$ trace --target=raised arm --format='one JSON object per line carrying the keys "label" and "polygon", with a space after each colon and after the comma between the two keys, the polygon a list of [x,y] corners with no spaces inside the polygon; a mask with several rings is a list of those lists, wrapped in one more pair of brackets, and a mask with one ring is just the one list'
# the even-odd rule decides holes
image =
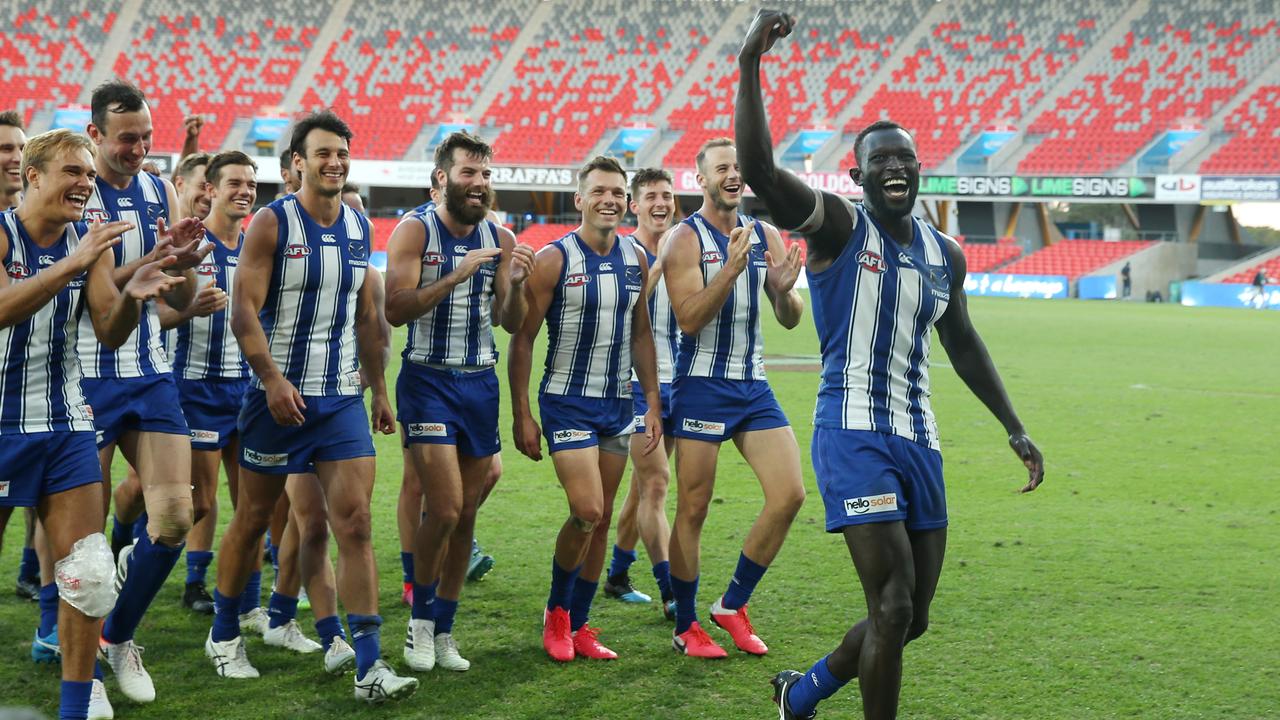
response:
{"label": "raised arm", "polygon": [[[115,222],[91,227],[91,232],[83,239],[75,252],[34,275],[28,282],[12,283],[7,273],[0,272],[0,328],[8,328],[23,322],[35,314],[79,275],[95,265],[99,256],[119,242],[121,235],[132,227],[128,222]],[[6,233],[0,231],[0,258],[8,253],[10,241]]]}
{"label": "raised arm", "polygon": [[533,272],[524,289],[527,307],[523,323],[511,337],[508,353],[508,373],[513,415],[513,439],[518,451],[536,461],[541,459],[541,430],[532,415],[529,393],[534,341],[541,329],[563,266],[562,254],[554,247],[549,246],[536,253]]}
{"label": "raised arm", "polygon": [[511,334],[519,330],[527,311],[527,301],[524,291],[524,287],[532,272],[534,265],[534,252],[528,244],[517,243],[513,233],[505,227],[498,226],[498,237],[502,252],[495,279],[495,301],[493,305],[493,322]]}
{"label": "raised arm", "polygon": [[448,297],[455,287],[475,274],[483,263],[497,259],[501,253],[501,248],[471,250],[451,273],[424,287],[420,287],[422,255],[426,240],[426,229],[422,222],[410,219],[398,224],[388,242],[388,261],[386,311],[388,321],[395,326],[401,326],[422,316]]}
{"label": "raised arm", "polygon": [[661,248],[661,261],[671,305],[681,332],[687,335],[695,335],[721,311],[733,289],[737,276],[745,269],[750,248],[749,228],[736,228],[731,232],[728,253],[720,270],[709,283],[704,281],[701,269],[701,248],[694,230],[682,223],[671,233],[665,246]]}
{"label": "raised arm", "polygon": [[794,287],[802,268],[800,249],[798,244],[785,248],[779,231],[770,224],[762,224],[766,242],[765,258],[767,266],[766,278],[764,289],[772,304],[775,316],[781,325],[788,329],[793,329],[798,325],[803,314],[804,304],[803,299]]}
{"label": "raised arm", "polygon": [[953,276],[949,306],[937,325],[939,336],[956,373],[1001,423],[1009,437],[1009,444],[1028,470],[1030,479],[1020,492],[1031,492],[1043,481],[1044,463],[1041,453],[1029,437],[1014,409],[987,349],[970,320],[964,286],[967,267],[963,253],[953,241],[947,241],[947,248],[951,261]]}
{"label": "raised arm", "polygon": [[[128,280],[122,290],[117,288],[113,274],[114,269],[114,255],[101,252],[88,269],[85,290],[86,309],[99,342],[114,350],[126,342],[138,325],[142,303],[173,291],[174,287],[187,281],[184,277],[168,275],[164,270],[174,262],[174,258],[164,258],[140,266]],[[94,228],[90,235],[103,229],[99,226]],[[91,249],[85,255],[93,254]]]}

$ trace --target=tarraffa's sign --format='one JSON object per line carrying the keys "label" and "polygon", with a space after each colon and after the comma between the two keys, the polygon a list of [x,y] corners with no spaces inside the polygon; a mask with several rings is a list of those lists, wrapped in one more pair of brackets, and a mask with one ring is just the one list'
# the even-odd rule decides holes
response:
{"label": "tarraffa's sign", "polygon": [[1034,197],[1045,198],[1153,198],[1153,177],[1110,177],[1090,176],[1066,177],[986,176],[926,176],[921,178],[920,196]]}

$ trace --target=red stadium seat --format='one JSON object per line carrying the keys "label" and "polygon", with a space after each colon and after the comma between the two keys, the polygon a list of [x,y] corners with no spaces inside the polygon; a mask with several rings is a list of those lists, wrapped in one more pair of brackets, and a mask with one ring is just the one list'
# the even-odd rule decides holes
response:
{"label": "red stadium seat", "polygon": [[[999,269],[1000,273],[1031,275],[1064,275],[1073,280],[1142,250],[1154,244],[1147,241],[1064,240],[1036,251]],[[965,246],[966,255],[972,246]]]}

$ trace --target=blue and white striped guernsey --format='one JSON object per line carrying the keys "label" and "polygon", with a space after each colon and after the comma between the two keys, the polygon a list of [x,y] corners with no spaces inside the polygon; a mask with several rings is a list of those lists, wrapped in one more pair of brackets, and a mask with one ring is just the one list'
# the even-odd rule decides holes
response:
{"label": "blue and white striped guernsey", "polygon": [[[674,380],[675,359],[678,353],[680,334],[678,324],[671,306],[664,275],[659,277],[653,293],[649,295],[647,302],[655,345],[658,382],[662,384],[669,384]],[[645,253],[651,273],[658,258],[632,237],[636,247]],[[633,375],[633,381],[639,378]]]}
{"label": "blue and white striped guernsey", "polygon": [[[26,321],[0,329],[0,434],[14,434],[94,430],[92,414],[80,387],[81,369],[75,352],[81,297],[87,274],[80,274]],[[52,246],[43,249],[32,241],[18,219],[15,211],[0,212],[0,228],[8,238],[8,249],[2,260],[11,283],[25,282],[74,251],[88,230],[83,223],[68,224],[62,237]]]}
{"label": "blue and white striped guernsey", "polygon": [[[96,179],[94,191],[87,204],[84,216],[86,221],[126,221],[135,227],[122,235],[120,243],[114,247],[115,265],[119,267],[142,257],[152,251],[156,243],[156,221],[162,217],[167,223],[171,215],[163,182],[146,172],[139,172],[125,190],[117,190],[100,177]],[[156,375],[170,372],[154,300],[143,302],[138,327],[120,348],[111,350],[98,344],[89,316],[82,317],[77,351],[86,378],[130,378]]]}
{"label": "blue and white striped guernsey", "polygon": [[856,226],[847,245],[829,268],[808,274],[814,319],[820,341],[823,368],[815,413],[815,426],[874,431],[897,435],[939,450],[938,432],[930,404],[929,361],[931,329],[948,308],[953,273],[944,235],[916,218],[911,247],[901,247],[860,206],[852,210]]}
{"label": "blue and white striped guernsey", "polygon": [[[764,254],[767,248],[763,225],[757,223],[746,268],[737,277],[733,288],[720,312],[707,323],[697,335],[681,335],[675,375],[680,376],[705,377],[735,380],[764,380],[763,345],[759,318],[761,301],[767,270]],[[705,284],[709,284],[722,269],[728,253],[729,239],[697,212],[682,221],[694,230],[700,245],[700,263]],[[739,214],[737,226],[744,226],[753,219]]]}
{"label": "blue and white striped guernsey", "polygon": [[[407,345],[402,355],[405,359],[422,364],[475,368],[494,366],[497,358],[491,323],[491,313],[497,262],[485,263],[471,278],[454,287],[451,293],[437,305],[409,325]],[[455,238],[447,229],[434,210],[412,217],[425,226],[426,236],[421,261],[421,275],[418,287],[427,287],[454,271],[469,250],[499,248],[497,227],[489,221],[483,221],[465,238]]]}
{"label": "blue and white striped guernsey", "polygon": [[[277,246],[267,296],[259,316],[268,341],[270,355],[284,377],[304,396],[359,395],[360,385],[354,326],[358,294],[365,278],[371,244],[368,220],[343,204],[339,218],[332,227],[320,227],[292,194],[269,204],[278,222]],[[264,388],[256,374],[251,381],[255,388]]]}
{"label": "blue and white striped guernsey", "polygon": [[543,380],[539,392],[544,394],[612,398],[630,398],[632,369],[631,340],[632,313],[643,292],[643,277],[639,263],[639,247],[628,237],[618,237],[609,253],[602,256],[589,247],[575,232],[550,244],[563,255],[563,268],[546,315],[549,339]]}
{"label": "blue and white striped guernsey", "polygon": [[[211,379],[240,380],[249,378],[249,368],[243,358],[230,324],[231,310],[229,306],[212,315],[193,318],[177,327],[173,364],[175,374],[182,379],[191,380]],[[234,249],[229,249],[213,233],[206,231],[206,239],[213,244],[213,250],[196,269],[198,290],[211,282],[232,297],[243,237],[241,233]]]}

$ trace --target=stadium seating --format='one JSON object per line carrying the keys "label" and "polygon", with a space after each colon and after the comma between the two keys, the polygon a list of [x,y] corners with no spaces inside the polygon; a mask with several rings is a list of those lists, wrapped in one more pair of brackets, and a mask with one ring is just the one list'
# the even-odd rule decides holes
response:
{"label": "stadium seating", "polygon": [[203,148],[219,148],[237,118],[252,118],[264,107],[279,106],[331,7],[329,3],[316,0],[289,3],[289,13],[280,13],[278,7],[255,0],[225,0],[216,5],[216,15],[193,3],[143,2],[128,45],[112,64],[116,74],[135,83],[147,94],[155,126],[153,146],[156,151],[179,151],[184,137],[182,118],[196,112],[206,119],[200,142]]}
{"label": "stadium seating", "polygon": [[30,123],[35,113],[75,103],[89,77],[90,71],[97,61],[122,4],[121,0],[103,0],[89,4],[64,0],[37,3],[33,0],[0,0],[0,14],[7,30],[0,35],[0,85],[3,89],[0,110],[16,109],[22,114],[25,123]]}
{"label": "stadium seating", "polygon": [[1200,173],[1259,173],[1272,174],[1280,172],[1280,85],[1271,84],[1260,87],[1224,121],[1224,130],[1233,133],[1232,138],[1200,165]]}
{"label": "stadium seating", "polygon": [[[774,143],[781,143],[791,132],[832,121],[892,52],[897,42],[908,33],[925,5],[917,0],[890,0],[880,3],[874,13],[857,15],[852,21],[845,0],[827,0],[793,8],[801,28],[762,60],[762,85]],[[699,59],[706,77],[691,85],[688,101],[676,108],[667,120],[671,129],[683,133],[666,154],[662,163],[667,167],[691,167],[698,150],[708,139],[732,134],[733,107],[738,83],[737,53],[742,39],[737,33]]]}
{"label": "stadium seating", "polygon": [[965,257],[968,272],[991,272],[1016,259],[1022,254],[1022,248],[1014,242],[984,243],[960,242],[959,243]]}
{"label": "stadium seating", "polygon": [[494,73],[537,0],[442,0],[430,3],[406,3],[393,0],[354,3],[346,17],[346,29],[329,48],[322,67],[303,99],[303,109],[332,107],[352,125],[360,158],[401,160],[424,125],[463,119]]}
{"label": "stadium seating", "polygon": [[[535,251],[560,238],[577,228],[578,224],[556,223],[530,225],[516,236],[517,242],[530,245]],[[635,231],[635,227],[620,227],[618,231],[620,235],[628,235]]]}
{"label": "stadium seating", "polygon": [[1000,273],[1032,275],[1064,275],[1073,280],[1148,247],[1154,243],[1148,241],[1064,240],[1032,253],[1000,269]]}
{"label": "stadium seating", "polygon": [[1257,272],[1261,269],[1266,275],[1271,285],[1280,282],[1280,256],[1278,256],[1221,279],[1222,283],[1252,283]]}
{"label": "stadium seating", "polygon": [[1027,129],[1028,134],[1046,136],[1020,163],[1020,173],[1102,173],[1118,168],[1160,133],[1184,121],[1202,122],[1210,117],[1280,54],[1280,26],[1274,0],[1235,0],[1226,14],[1222,4],[1208,0],[1168,0],[1151,3],[1147,12],[1136,19],[1122,41],[1112,48],[1109,56],[1057,101],[1056,107],[1033,120]]}

